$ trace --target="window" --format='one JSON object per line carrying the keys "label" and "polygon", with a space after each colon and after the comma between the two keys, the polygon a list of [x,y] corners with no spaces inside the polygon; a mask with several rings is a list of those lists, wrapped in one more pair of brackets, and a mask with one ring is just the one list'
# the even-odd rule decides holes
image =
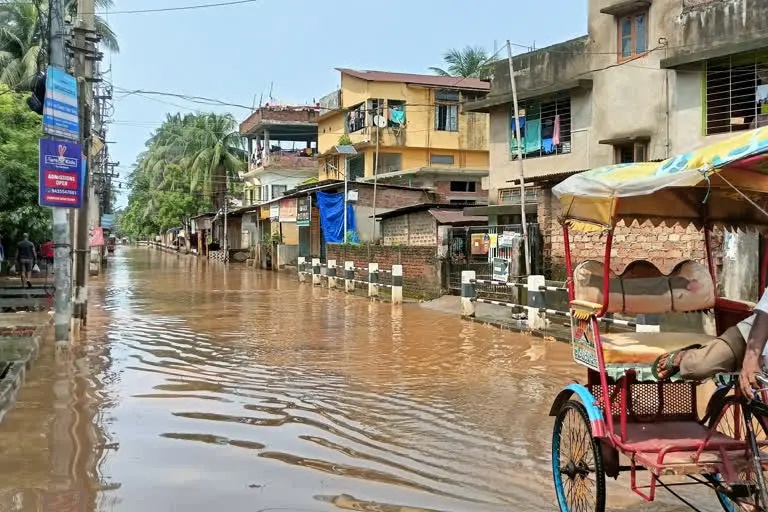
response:
{"label": "window", "polygon": [[522,103],[519,114],[522,143],[518,146],[515,130],[515,119],[513,111],[510,112],[510,159],[517,159],[519,146],[524,158],[535,158],[560,154],[566,154],[571,152],[571,114],[570,97],[564,94],[539,100]]}
{"label": "window", "polygon": [[364,129],[366,125],[366,113],[365,102],[350,109],[347,113],[347,117],[345,125],[346,127],[347,133],[352,133]]}
{"label": "window", "polygon": [[449,204],[456,205],[473,205],[477,204],[477,200],[461,199],[453,199],[449,201]]}
{"label": "window", "polygon": [[399,100],[388,100],[387,103],[388,111],[387,109],[388,127],[402,127],[406,124],[405,109],[406,105],[405,101]]}
{"label": "window", "polygon": [[325,171],[325,179],[329,179],[338,178],[341,176],[340,172],[341,172],[339,160],[340,160],[338,155],[329,155],[324,158],[322,165]]}
{"label": "window", "polygon": [[[500,204],[520,204],[520,187],[514,187],[516,188],[500,189],[498,195]],[[538,188],[525,188],[525,200],[527,204],[535,204],[538,200]]]}
{"label": "window", "polygon": [[765,51],[733,55],[708,61],[706,65],[706,134],[710,135],[751,129],[768,125],[768,55]]}
{"label": "window", "polygon": [[386,107],[384,99],[370,99],[366,101],[368,116],[367,126],[374,126],[374,118],[380,111],[383,116],[386,112]]}
{"label": "window", "polygon": [[648,51],[648,24],[647,22],[648,14],[647,10],[642,12],[618,18],[618,44],[619,60],[624,60],[644,54]]}
{"label": "window", "polygon": [[647,161],[647,143],[631,143],[618,145],[614,146],[615,152],[615,163],[619,164],[624,163],[628,163],[643,162]]}
{"label": "window", "polygon": [[271,199],[275,199],[284,195],[287,190],[287,185],[271,185],[271,189],[272,195]]}
{"label": "window", "polygon": [[[354,181],[358,178],[363,178],[365,175],[365,157],[362,153],[353,157],[350,157],[347,162],[348,180],[350,181]],[[343,178],[343,172],[342,175]]]}
{"label": "window", "polygon": [[379,174],[386,173],[397,172],[402,170],[402,155],[399,153],[379,153],[378,172]]}
{"label": "window", "polygon": [[438,91],[435,95],[436,104],[435,109],[435,130],[440,131],[458,131],[459,94],[458,91]]}
{"label": "window", "polygon": [[450,181],[450,192],[476,192],[476,182],[472,181]]}
{"label": "window", "polygon": [[454,155],[430,155],[430,165],[454,165]]}

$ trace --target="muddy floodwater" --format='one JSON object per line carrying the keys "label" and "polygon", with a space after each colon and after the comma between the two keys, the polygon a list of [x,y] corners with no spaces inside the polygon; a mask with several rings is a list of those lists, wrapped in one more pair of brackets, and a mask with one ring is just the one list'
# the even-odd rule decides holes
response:
{"label": "muddy floodwater", "polygon": [[[568,345],[485,327],[414,303],[400,307],[299,284],[293,276],[224,266],[140,248],[119,248],[106,271],[92,286],[88,332],[68,356],[57,356],[48,342],[22,390],[17,405],[0,422],[0,511],[323,511],[356,510],[392,512],[536,511],[556,509],[550,471],[551,418],[547,414],[554,396],[565,384],[585,373],[572,363]],[[609,485],[609,510],[685,511],[665,495],[652,508],[629,493],[627,477]],[[703,510],[719,510],[711,491],[701,489]]]}

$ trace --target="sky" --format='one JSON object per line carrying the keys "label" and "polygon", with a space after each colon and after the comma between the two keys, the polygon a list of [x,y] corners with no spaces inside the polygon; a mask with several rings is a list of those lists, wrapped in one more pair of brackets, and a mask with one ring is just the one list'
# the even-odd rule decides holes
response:
{"label": "sky", "polygon": [[[119,208],[128,202],[124,180],[153,130],[159,127],[168,112],[229,111],[242,122],[263,93],[266,102],[271,87],[274,100],[287,104],[308,104],[338,88],[340,80],[336,67],[428,74],[430,66],[442,66],[442,55],[448,49],[479,45],[492,54],[496,44],[502,57],[506,55],[502,47],[508,39],[515,45],[542,47],[586,34],[588,0],[549,0],[544,10],[535,3],[518,0],[391,0],[387,2],[362,2],[358,0],[256,0],[243,4],[164,12],[129,13],[124,11],[192,6],[227,1],[221,0],[116,0],[110,11],[101,12],[118,36],[120,53],[105,55],[102,66],[114,88],[114,110],[108,132],[111,160],[119,162]],[[210,107],[171,97],[124,92],[138,90],[206,97],[245,107]],[[515,46],[514,53],[526,51]]]}

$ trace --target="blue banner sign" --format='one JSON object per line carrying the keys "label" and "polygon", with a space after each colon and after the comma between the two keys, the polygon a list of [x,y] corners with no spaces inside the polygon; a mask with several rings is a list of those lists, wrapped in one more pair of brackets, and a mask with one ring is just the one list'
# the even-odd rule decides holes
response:
{"label": "blue banner sign", "polygon": [[46,139],[40,139],[39,172],[39,204],[43,206],[70,208],[80,208],[82,204],[84,176],[84,161],[81,145],[76,143]]}
{"label": "blue banner sign", "polygon": [[77,84],[76,78],[58,68],[49,66],[47,69],[46,92],[43,113],[43,134],[60,137],[76,141],[80,141],[80,135],[78,101]]}

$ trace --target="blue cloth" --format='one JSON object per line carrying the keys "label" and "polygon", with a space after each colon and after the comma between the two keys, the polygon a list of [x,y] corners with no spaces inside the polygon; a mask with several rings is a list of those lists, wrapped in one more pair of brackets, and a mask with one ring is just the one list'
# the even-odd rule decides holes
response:
{"label": "blue cloth", "polygon": [[549,154],[554,152],[556,148],[555,146],[552,138],[545,138],[547,139],[542,139],[541,143],[541,147],[542,149],[545,154]]}
{"label": "blue cloth", "polygon": [[[513,116],[512,114],[510,122],[510,127],[512,134],[513,137],[515,137],[516,126],[514,114]],[[526,123],[526,118],[524,117],[520,117],[520,123],[521,137],[525,136],[522,133],[525,127]]]}
{"label": "blue cloth", "polygon": [[539,152],[542,146],[541,135],[541,121],[538,119],[527,120],[525,132],[525,138],[524,153]]}
{"label": "blue cloth", "polygon": [[[326,243],[345,243],[345,238],[343,233],[344,229],[344,197],[343,193],[335,193],[316,192],[318,210],[319,210],[321,229]],[[353,206],[347,203],[347,231],[353,233],[353,242],[357,242],[356,226]]]}
{"label": "blue cloth", "polygon": [[392,111],[391,116],[391,120],[393,123],[402,124],[400,125],[405,124],[405,113],[404,111],[400,109],[395,108]]}

